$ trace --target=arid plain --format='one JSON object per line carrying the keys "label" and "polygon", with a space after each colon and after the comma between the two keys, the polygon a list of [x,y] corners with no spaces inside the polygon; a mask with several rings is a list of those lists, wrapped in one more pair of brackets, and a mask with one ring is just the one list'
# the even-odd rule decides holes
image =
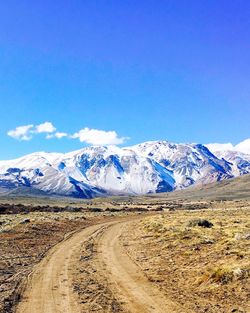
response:
{"label": "arid plain", "polygon": [[166,194],[137,197],[117,197],[88,200],[7,197],[1,199],[0,212],[0,289],[0,312],[26,312],[111,312],[250,312],[249,300],[250,292],[250,176],[246,176],[201,188],[191,188],[184,191]]}

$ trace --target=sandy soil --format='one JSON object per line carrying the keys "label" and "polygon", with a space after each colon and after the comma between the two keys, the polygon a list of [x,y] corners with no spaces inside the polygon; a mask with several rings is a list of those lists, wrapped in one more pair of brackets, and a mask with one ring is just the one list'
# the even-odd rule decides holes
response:
{"label": "sandy soil", "polygon": [[[27,287],[22,300],[17,309],[17,313],[45,313],[70,312],[74,313],[83,312],[127,312],[183,312],[183,308],[160,293],[158,288],[149,281],[137,265],[128,257],[119,240],[124,225],[133,222],[134,217],[129,217],[130,222],[126,221],[122,221],[110,222],[88,227],[82,231],[75,234],[66,240],[55,246],[36,268],[28,281]],[[86,300],[86,294],[77,284],[76,273],[82,248],[88,244],[93,240],[91,263],[102,282],[106,284],[105,296],[99,293],[103,290],[98,289],[98,284],[92,284],[92,292]],[[106,299],[108,294],[112,295],[113,300],[107,305]],[[93,279],[90,274],[88,276],[88,282]],[[87,260],[90,258],[85,255],[83,259]],[[77,294],[77,290],[83,291]]]}
{"label": "sandy soil", "polygon": [[[2,237],[5,241],[1,243],[5,258],[10,257],[8,270],[13,272],[8,278],[20,284],[20,277],[27,276],[26,284],[21,284],[23,291],[16,313],[60,313],[94,312],[99,313],[159,312],[184,313],[250,313],[250,294],[250,247],[249,234],[250,226],[249,205],[240,208],[196,210],[178,210],[151,214],[113,215],[105,216],[99,215],[87,218],[82,213],[66,214],[29,214],[29,223],[23,223],[25,215],[9,217],[17,224],[10,230],[6,217]],[[3,266],[2,285],[13,292],[14,284],[6,285],[4,279],[8,273]],[[197,226],[197,220],[209,221],[211,227]],[[6,309],[1,312],[13,312]],[[14,261],[17,254],[17,265]],[[65,238],[65,233],[70,231]]]}
{"label": "sandy soil", "polygon": [[27,214],[0,215],[0,303],[0,312],[6,313],[13,312],[15,304],[19,299],[22,288],[22,283],[32,270],[33,266],[41,260],[49,249],[62,240],[67,233],[86,227],[91,223],[91,219],[87,219],[83,214],[64,214],[33,213]]}
{"label": "sandy soil", "polygon": [[[168,312],[183,312],[183,308],[172,301],[162,294],[157,287],[149,281],[140,268],[127,254],[122,245],[119,239],[124,230],[124,226],[132,222],[127,222],[122,224],[118,223],[111,226],[104,232],[98,241],[97,247],[98,263],[97,261],[99,271],[102,271],[109,283],[111,289],[117,298],[129,312],[139,313],[142,312],[157,312],[161,313]],[[189,310],[185,312],[190,312]]]}
{"label": "sandy soil", "polygon": [[118,213],[104,212],[98,213],[84,212],[62,212],[58,213],[48,212],[33,212],[22,214],[0,214],[0,313],[10,313],[14,312],[16,303],[19,301],[23,288],[26,279],[32,271],[35,265],[41,261],[51,248],[63,240],[67,234],[81,230],[88,226],[93,225],[107,221],[114,220],[120,216],[127,216],[127,213]]}
{"label": "sandy soil", "polygon": [[80,312],[79,307],[74,295],[72,285],[72,271],[78,259],[75,258],[76,252],[84,242],[88,240],[104,227],[103,225],[95,225],[87,228],[82,231],[75,234],[52,248],[48,254],[39,264],[35,269],[28,282],[27,287],[23,296],[23,299],[17,308],[17,313],[45,313],[69,312],[76,313]]}

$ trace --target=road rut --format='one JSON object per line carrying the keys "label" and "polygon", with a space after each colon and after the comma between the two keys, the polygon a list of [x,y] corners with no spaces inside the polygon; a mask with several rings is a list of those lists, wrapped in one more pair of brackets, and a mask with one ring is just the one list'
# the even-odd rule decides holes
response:
{"label": "road rut", "polygon": [[140,269],[137,264],[134,263],[128,255],[120,243],[119,238],[123,231],[124,224],[119,223],[112,225],[103,233],[98,241],[98,248],[97,246],[98,257],[100,261],[100,269],[102,268],[106,272],[105,274],[116,297],[118,299],[123,303],[127,311],[135,313],[152,313],[183,312],[183,308],[181,308],[176,304],[172,302],[163,295],[155,285],[150,282]]}
{"label": "road rut", "polygon": [[91,238],[95,238],[96,246],[95,267],[107,281],[110,289],[117,300],[121,303],[125,312],[141,313],[156,312],[154,313],[180,312],[184,312],[177,304],[173,303],[163,295],[157,287],[149,281],[137,265],[129,257],[120,243],[119,238],[123,230],[123,225],[132,221],[115,221],[92,226],[74,234],[51,249],[41,262],[35,268],[32,275],[28,278],[26,290],[23,295],[22,299],[17,308],[17,313],[69,313],[92,312],[90,311],[82,311],[77,296],[74,292],[72,283],[74,271],[79,261],[79,257],[82,245]]}

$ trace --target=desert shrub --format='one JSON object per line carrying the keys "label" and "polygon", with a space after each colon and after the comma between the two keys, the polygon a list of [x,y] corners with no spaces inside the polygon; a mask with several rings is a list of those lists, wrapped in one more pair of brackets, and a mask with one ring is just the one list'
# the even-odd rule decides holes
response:
{"label": "desert shrub", "polygon": [[200,227],[209,228],[213,227],[213,223],[212,223],[209,221],[205,219],[194,219],[188,222],[188,227],[194,227],[198,226]]}
{"label": "desert shrub", "polygon": [[67,212],[80,212],[81,210],[81,208],[77,207],[67,206],[67,208],[66,206],[64,210]]}
{"label": "desert shrub", "polygon": [[216,267],[205,272],[203,276],[201,278],[199,282],[200,283],[207,282],[221,284],[227,284],[235,280],[240,280],[245,279],[250,277],[250,268],[249,266],[241,267],[243,268],[223,265]]}
{"label": "desert shrub", "polygon": [[104,211],[100,208],[91,208],[90,211],[93,212],[101,212]]}

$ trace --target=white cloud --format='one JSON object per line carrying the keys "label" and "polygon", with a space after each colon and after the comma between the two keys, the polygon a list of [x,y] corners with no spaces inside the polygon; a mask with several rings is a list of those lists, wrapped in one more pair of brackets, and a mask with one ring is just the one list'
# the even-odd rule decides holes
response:
{"label": "white cloud", "polygon": [[45,122],[40,124],[35,127],[35,132],[38,133],[52,133],[56,131],[56,129],[51,122]]}
{"label": "white cloud", "polygon": [[51,122],[45,122],[38,125],[34,125],[32,124],[20,126],[17,127],[13,130],[9,130],[7,133],[7,135],[15,139],[26,141],[31,140],[34,135],[36,134],[40,134],[44,133],[51,134],[56,131],[56,129]]}
{"label": "white cloud", "polygon": [[118,134],[114,131],[107,131],[95,129],[91,129],[86,127],[86,128],[80,130],[71,136],[71,138],[78,139],[82,142],[93,145],[118,145],[124,143],[124,141],[128,138],[122,137],[118,137]]}
{"label": "white cloud", "polygon": [[60,139],[64,137],[69,137],[69,135],[67,133],[63,132],[57,132],[53,134],[48,134],[46,137],[46,139],[50,139],[55,138]]}
{"label": "white cloud", "polygon": [[67,137],[69,135],[67,133],[63,132],[56,132],[55,135],[56,138],[60,139],[64,137]]}
{"label": "white cloud", "polygon": [[35,125],[29,124],[31,125],[26,125],[17,127],[13,130],[8,131],[8,136],[12,137],[12,138],[24,141],[27,141],[31,139],[32,137],[32,130],[34,126]]}
{"label": "white cloud", "polygon": [[245,140],[244,140],[241,142],[235,145],[234,145],[231,143],[211,143],[206,145],[207,148],[212,152],[229,150],[234,151],[238,151],[243,153],[250,154],[250,138]]}
{"label": "white cloud", "polygon": [[107,131],[95,129],[91,129],[86,127],[71,135],[65,132],[56,131],[56,127],[50,122],[45,122],[38,125],[33,125],[33,124],[16,127],[16,129],[8,131],[7,134],[13,138],[21,140],[30,140],[34,136],[38,134],[46,134],[45,138],[48,139],[56,138],[57,139],[65,138],[65,137],[73,139],[77,139],[81,142],[92,145],[118,145],[124,143],[127,137],[119,137],[116,131]]}

